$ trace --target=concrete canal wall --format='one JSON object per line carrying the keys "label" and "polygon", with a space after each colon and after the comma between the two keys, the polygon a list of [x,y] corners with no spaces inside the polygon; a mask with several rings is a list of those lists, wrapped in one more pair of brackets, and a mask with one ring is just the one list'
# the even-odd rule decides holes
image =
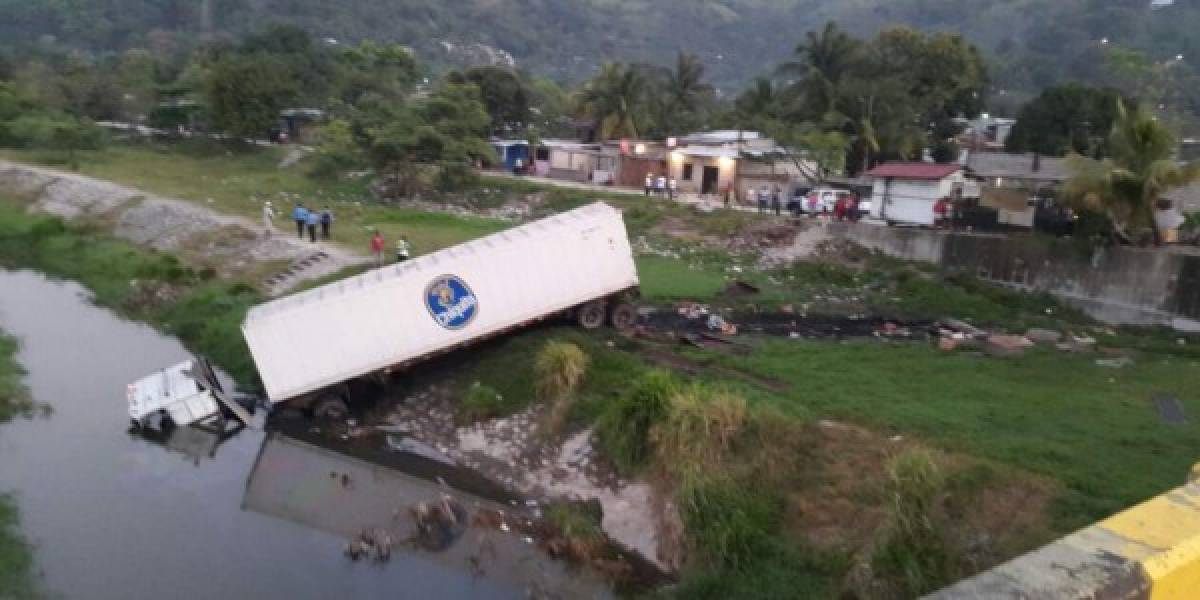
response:
{"label": "concrete canal wall", "polygon": [[1069,240],[952,232],[858,224],[830,224],[830,234],[898,258],[934,263],[949,272],[969,273],[987,281],[1027,290],[1047,292],[1105,322],[1116,324],[1163,325],[1186,331],[1200,331],[1200,255],[1188,253],[1186,249],[1147,249],[1115,247],[1085,251]]}

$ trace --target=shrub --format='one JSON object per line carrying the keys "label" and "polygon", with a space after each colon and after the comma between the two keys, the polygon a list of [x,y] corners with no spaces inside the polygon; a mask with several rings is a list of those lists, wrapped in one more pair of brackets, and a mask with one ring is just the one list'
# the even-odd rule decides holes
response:
{"label": "shrub", "polygon": [[742,569],[770,551],[775,542],[773,535],[778,526],[782,502],[771,494],[752,489],[726,477],[697,474],[686,479],[680,489],[679,504],[683,521],[696,551],[710,563],[723,568]]}
{"label": "shrub", "polygon": [[658,369],[647,373],[637,380],[630,389],[608,404],[597,421],[596,428],[597,439],[608,457],[622,469],[628,471],[643,465],[651,457],[650,430],[667,416],[671,397],[679,390],[679,385],[670,373]]}
{"label": "shrub", "polygon": [[888,466],[889,523],[883,539],[875,552],[872,563],[878,578],[899,597],[916,597],[937,589],[954,579],[954,566],[944,537],[932,518],[933,509],[945,486],[945,480],[931,455],[923,450],[911,450],[894,457]]}
{"label": "shrub", "polygon": [[567,342],[549,341],[536,357],[534,367],[536,380],[535,384],[538,396],[549,404],[550,408],[545,425],[548,432],[552,434],[559,432],[565,422],[576,392],[586,373],[589,360],[587,355],[577,345]]}
{"label": "shrub", "polygon": [[660,461],[679,472],[717,468],[732,449],[735,440],[742,432],[746,422],[747,412],[745,400],[735,395],[723,392],[714,392],[699,385],[694,385],[672,394],[666,418],[656,425],[651,432],[651,439]]}
{"label": "shrub", "polygon": [[468,390],[461,403],[459,412],[461,418],[467,421],[476,421],[498,417],[505,413],[504,397],[494,388],[475,382]]}

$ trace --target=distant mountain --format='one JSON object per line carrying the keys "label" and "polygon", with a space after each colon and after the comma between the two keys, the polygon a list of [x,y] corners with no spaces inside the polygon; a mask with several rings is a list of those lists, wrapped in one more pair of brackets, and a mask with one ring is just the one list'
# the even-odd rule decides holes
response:
{"label": "distant mountain", "polygon": [[706,62],[712,79],[728,91],[769,70],[791,52],[804,33],[833,18],[851,32],[867,35],[890,24],[906,24],[922,29],[960,32],[985,50],[993,65],[993,79],[999,89],[1028,92],[1065,79],[1092,81],[1105,78],[1104,63],[1095,57],[1101,42],[1143,50],[1151,59],[1200,56],[1200,0],[1180,0],[1170,3],[1143,0],[338,0],[0,0],[0,42],[59,45],[99,52],[136,46],[155,48],[204,35],[236,35],[277,22],[297,24],[322,37],[351,42],[364,38],[407,43],[431,64],[486,61],[509,62],[561,80],[582,80],[603,60],[616,59],[668,63],[680,49],[695,52]]}

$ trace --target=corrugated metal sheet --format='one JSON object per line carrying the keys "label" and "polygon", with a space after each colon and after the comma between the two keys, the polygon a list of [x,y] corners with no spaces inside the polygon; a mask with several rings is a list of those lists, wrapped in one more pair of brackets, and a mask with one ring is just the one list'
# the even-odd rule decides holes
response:
{"label": "corrugated metal sheet", "polygon": [[[605,204],[596,203],[396,265],[392,265],[252,308],[243,325],[243,332],[271,402],[278,402],[371,372],[461,344],[638,285],[632,252],[620,212]],[[474,316],[457,330],[439,324],[426,300],[431,285],[448,275],[468,286],[475,300]]]}

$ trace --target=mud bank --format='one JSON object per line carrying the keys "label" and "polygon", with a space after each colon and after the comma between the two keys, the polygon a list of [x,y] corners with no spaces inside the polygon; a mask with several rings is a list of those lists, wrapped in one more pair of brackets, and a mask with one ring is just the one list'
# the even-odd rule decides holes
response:
{"label": "mud bank", "polygon": [[435,388],[410,395],[389,409],[380,425],[391,427],[431,446],[455,464],[483,473],[506,489],[542,504],[555,500],[596,500],[603,509],[602,528],[613,540],[654,564],[660,571],[675,573],[683,561],[682,528],[675,506],[648,483],[622,478],[592,445],[592,432],[590,428],[560,437],[543,436],[538,430],[545,413],[544,405],[537,404],[512,416],[463,425],[457,422],[454,402]]}
{"label": "mud bank", "polygon": [[[174,254],[192,265],[210,268],[222,276],[232,278],[265,276],[263,264],[273,264],[288,276],[271,278],[262,285],[271,296],[283,293],[306,281],[326,276],[348,267],[364,263],[366,259],[329,244],[316,245],[296,239],[282,230],[267,236],[263,225],[244,218],[222,214],[185,201],[151,194],[140,190],[77,174],[0,160],[0,189],[32,199],[30,210],[59,216],[67,220],[94,223],[110,231],[116,236],[159,251]],[[291,225],[284,218],[276,222]]]}

